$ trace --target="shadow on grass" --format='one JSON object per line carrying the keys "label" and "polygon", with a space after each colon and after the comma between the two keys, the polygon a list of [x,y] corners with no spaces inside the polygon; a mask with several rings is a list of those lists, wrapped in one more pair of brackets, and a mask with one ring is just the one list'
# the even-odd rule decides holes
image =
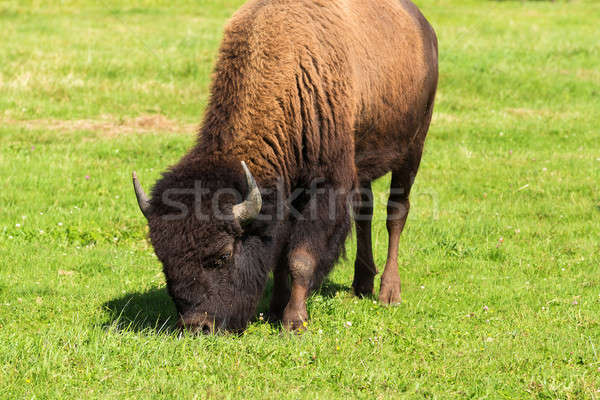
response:
{"label": "shadow on grass", "polygon": [[145,292],[141,292],[129,293],[104,303],[104,309],[109,313],[109,319],[104,325],[105,328],[112,328],[121,331],[125,330],[137,332],[147,330],[153,331],[157,333],[169,333],[174,331],[177,320],[177,313],[174,305],[165,288],[155,288]]}
{"label": "shadow on grass", "polygon": [[319,290],[318,289],[316,293],[320,294],[324,297],[328,298],[335,297],[338,292],[349,292],[352,290],[350,286],[336,283],[329,281],[327,278]]}
{"label": "shadow on grass", "polygon": [[[174,305],[165,288],[155,288],[144,292],[129,293],[104,303],[103,307],[108,313],[108,320],[103,326],[107,329],[115,329],[119,331],[131,331],[136,332],[147,331],[170,334],[177,330],[176,325],[178,315]],[[351,290],[349,286],[332,282],[326,279],[317,293],[325,297],[334,297],[337,292]],[[256,317],[262,313],[267,316],[274,281],[270,278],[257,308]],[[279,321],[272,321],[273,326],[279,325]]]}

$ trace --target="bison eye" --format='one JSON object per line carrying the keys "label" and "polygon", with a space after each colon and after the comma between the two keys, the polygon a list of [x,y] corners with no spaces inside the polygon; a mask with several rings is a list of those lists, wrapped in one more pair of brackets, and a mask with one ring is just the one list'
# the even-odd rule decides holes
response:
{"label": "bison eye", "polygon": [[221,267],[229,260],[230,256],[229,254],[219,255],[210,265],[209,268],[219,268]]}

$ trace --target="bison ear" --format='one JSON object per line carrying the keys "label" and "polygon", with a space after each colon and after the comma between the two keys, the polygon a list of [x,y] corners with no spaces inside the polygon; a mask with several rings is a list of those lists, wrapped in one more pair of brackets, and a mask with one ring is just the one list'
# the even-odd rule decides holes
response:
{"label": "bison ear", "polygon": [[145,216],[147,220],[149,215],[151,206],[150,205],[150,201],[148,197],[145,193],[140,183],[139,182],[135,171],[132,172],[132,177],[134,188],[135,193],[139,207],[144,216]]}
{"label": "bison ear", "polygon": [[243,160],[241,163],[245,173],[248,187],[248,193],[246,199],[242,202],[233,206],[233,216],[240,224],[247,222],[255,218],[259,215],[262,205],[262,199],[260,191],[254,179],[245,162]]}

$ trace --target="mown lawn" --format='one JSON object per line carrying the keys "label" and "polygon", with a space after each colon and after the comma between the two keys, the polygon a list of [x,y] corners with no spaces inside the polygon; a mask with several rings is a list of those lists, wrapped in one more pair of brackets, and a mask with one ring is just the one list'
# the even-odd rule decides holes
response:
{"label": "mown lawn", "polygon": [[[435,114],[413,196],[413,205],[400,250],[403,304],[388,309],[371,300],[351,296],[354,242],[348,241],[348,258],[341,261],[324,287],[309,300],[309,331],[297,337],[257,318],[242,336],[179,337],[172,330],[176,315],[166,291],[161,267],[146,239],[147,229],[133,196],[129,174],[135,167],[148,189],[163,169],[178,159],[191,144],[206,102],[210,73],[224,22],[243,1],[239,0],[156,1],[70,0],[59,2],[0,0],[0,398],[366,398],[521,398],[600,399],[600,2],[419,0],[418,4],[437,30],[440,44],[440,84]],[[377,263],[382,266],[386,254],[385,205],[387,176],[376,184],[378,204],[374,234]]]}

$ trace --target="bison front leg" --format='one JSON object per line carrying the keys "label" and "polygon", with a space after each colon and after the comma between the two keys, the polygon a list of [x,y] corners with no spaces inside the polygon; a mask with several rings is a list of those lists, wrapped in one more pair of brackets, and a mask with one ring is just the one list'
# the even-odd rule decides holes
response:
{"label": "bison front leg", "polygon": [[290,298],[283,314],[283,326],[290,330],[302,330],[306,325],[308,317],[306,306],[306,300],[311,291],[319,287],[325,277],[332,268],[343,248],[344,242],[350,230],[349,200],[353,192],[349,189],[342,189],[325,185],[312,193],[310,199],[302,210],[301,214],[296,220],[290,240],[288,262],[292,282]]}
{"label": "bison front leg", "polygon": [[283,312],[283,325],[288,330],[300,331],[307,325],[308,315],[306,307],[306,300],[309,293],[316,267],[316,259],[306,248],[301,247],[294,250],[290,255],[289,268],[292,279],[292,283],[291,292],[288,303]]}
{"label": "bison front leg", "polygon": [[273,272],[273,291],[269,309],[269,319],[272,321],[278,321],[282,319],[285,308],[289,301],[290,296],[289,271],[287,259],[279,264]]}

